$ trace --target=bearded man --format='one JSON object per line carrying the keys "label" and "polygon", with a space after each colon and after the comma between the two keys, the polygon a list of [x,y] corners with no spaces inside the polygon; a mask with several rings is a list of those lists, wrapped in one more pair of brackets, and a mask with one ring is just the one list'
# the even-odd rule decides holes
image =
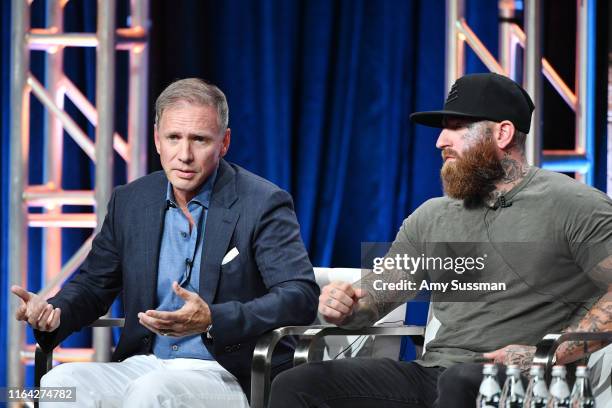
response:
{"label": "bearded man", "polygon": [[[612,201],[604,194],[566,176],[527,165],[524,150],[534,105],[530,97],[518,84],[503,76],[488,73],[463,76],[453,85],[442,111],[416,113],[410,116],[414,122],[442,129],[436,144],[444,159],[441,175],[445,196],[427,201],[404,221],[386,258],[404,255],[427,260],[422,270],[409,272],[397,266],[386,271],[368,274],[355,284],[334,282],[324,288],[319,299],[319,311],[328,322],[350,328],[370,325],[417,294],[415,290],[393,291],[376,289],[375,281],[398,282],[406,279],[416,281],[487,283],[501,281],[503,288],[475,291],[447,290],[431,292],[431,309],[440,326],[421,359],[412,362],[372,359],[347,359],[306,364],[285,372],[273,382],[270,407],[364,407],[368,406],[405,407],[474,407],[482,373],[482,363],[518,364],[524,373],[530,366],[538,340],[547,333],[566,330],[593,332],[612,330]],[[569,364],[604,345],[590,341],[586,348],[571,342],[562,345],[555,354],[558,364]],[[445,271],[441,264],[428,263],[430,259],[452,260],[456,268]]]}

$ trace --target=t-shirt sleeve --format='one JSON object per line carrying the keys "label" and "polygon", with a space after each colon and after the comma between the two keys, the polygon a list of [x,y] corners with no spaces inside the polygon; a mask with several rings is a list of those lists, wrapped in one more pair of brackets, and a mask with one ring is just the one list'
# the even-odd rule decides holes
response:
{"label": "t-shirt sleeve", "polygon": [[584,187],[573,194],[568,194],[568,214],[564,227],[569,246],[575,260],[582,270],[598,283],[611,284],[611,276],[603,276],[599,274],[594,274],[596,266],[606,258],[612,256],[612,200],[602,192],[589,187]]}

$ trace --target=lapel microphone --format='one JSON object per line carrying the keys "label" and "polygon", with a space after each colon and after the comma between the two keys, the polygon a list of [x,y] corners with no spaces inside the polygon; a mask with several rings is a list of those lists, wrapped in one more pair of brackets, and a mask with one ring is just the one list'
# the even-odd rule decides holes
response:
{"label": "lapel microphone", "polygon": [[495,205],[495,209],[500,208],[506,208],[511,207],[512,203],[507,201],[504,195],[501,195],[498,199]]}

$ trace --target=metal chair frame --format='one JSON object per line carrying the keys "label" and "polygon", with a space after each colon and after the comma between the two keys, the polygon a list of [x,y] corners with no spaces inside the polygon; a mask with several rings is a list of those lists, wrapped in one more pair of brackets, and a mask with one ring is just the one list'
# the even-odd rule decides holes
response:
{"label": "metal chair frame", "polygon": [[[426,327],[405,325],[397,326],[372,326],[359,329],[346,329],[331,325],[312,325],[310,326],[290,326],[278,328],[263,335],[256,344],[253,355],[251,375],[251,391],[250,408],[264,408],[267,404],[269,398],[271,383],[272,355],[277,344],[285,336],[297,336],[299,340],[294,354],[293,365],[297,366],[308,362],[317,361],[317,357],[312,354],[317,340],[329,336],[369,335],[380,336],[409,336],[418,345],[422,345]],[[537,345],[533,363],[544,365],[548,374],[552,367],[554,354],[559,346],[565,341],[606,341],[608,345],[612,343],[612,331],[598,333],[578,332],[545,335]],[[37,345],[35,355],[35,386],[39,387],[41,378],[52,368],[53,351],[46,353]],[[94,322],[90,327],[124,327],[124,318],[101,318]]]}

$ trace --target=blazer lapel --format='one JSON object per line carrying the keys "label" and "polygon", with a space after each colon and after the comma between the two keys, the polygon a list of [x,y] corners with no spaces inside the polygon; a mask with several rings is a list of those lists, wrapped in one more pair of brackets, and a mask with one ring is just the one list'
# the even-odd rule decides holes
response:
{"label": "blazer lapel", "polygon": [[214,301],[220,274],[220,265],[229,245],[234,230],[239,217],[239,212],[231,208],[232,204],[237,200],[235,176],[235,170],[222,159],[219,164],[219,168],[211,199],[206,222],[200,271],[199,293],[203,299],[209,303]]}
{"label": "blazer lapel", "polygon": [[166,197],[165,193],[167,186],[167,180],[164,176],[161,188],[155,192],[154,198],[145,209],[144,227],[145,255],[146,268],[143,272],[140,283],[142,287],[143,295],[142,299],[145,303],[145,310],[150,309],[154,309],[157,305],[156,297],[158,276],[159,261],[166,208]]}

